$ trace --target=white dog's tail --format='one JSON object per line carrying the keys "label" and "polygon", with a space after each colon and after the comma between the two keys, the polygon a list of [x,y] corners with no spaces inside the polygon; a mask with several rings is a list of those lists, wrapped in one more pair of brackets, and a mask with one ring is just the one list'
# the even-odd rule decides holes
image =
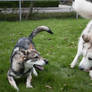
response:
{"label": "white dog's tail", "polygon": [[92,19],[92,2],[89,0],[76,0],[72,3],[74,4],[72,5],[75,11],[83,17],[86,18]]}

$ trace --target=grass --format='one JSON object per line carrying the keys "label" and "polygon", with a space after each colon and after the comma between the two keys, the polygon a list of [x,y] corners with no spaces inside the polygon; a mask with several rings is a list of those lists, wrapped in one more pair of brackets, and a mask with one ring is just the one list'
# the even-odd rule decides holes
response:
{"label": "grass", "polygon": [[48,19],[46,20],[36,20],[17,22],[11,22],[3,21],[5,22],[0,22],[0,92],[17,92],[9,84],[6,76],[10,64],[9,62],[9,58],[11,54],[13,48],[19,38],[25,36],[27,37],[34,28],[40,25],[45,25],[50,27],[54,33],[54,35],[51,35],[45,32],[41,33],[35,37],[34,41],[36,45],[37,50],[41,53],[41,55],[49,60],[49,65],[45,66],[45,70],[41,72],[39,70],[39,75],[38,77],[34,77],[33,75],[32,85],[35,87],[32,89],[27,89],[25,86],[25,79],[19,79],[18,78],[17,83],[20,89],[20,92],[92,92],[92,82],[89,77],[88,74],[88,73],[78,70],[78,65],[75,69],[71,69],[69,66],[69,65],[72,61],[76,53],[77,47],[78,38],[80,35],[85,26],[88,22],[88,20],[81,19],[75,20],[77,19]]}

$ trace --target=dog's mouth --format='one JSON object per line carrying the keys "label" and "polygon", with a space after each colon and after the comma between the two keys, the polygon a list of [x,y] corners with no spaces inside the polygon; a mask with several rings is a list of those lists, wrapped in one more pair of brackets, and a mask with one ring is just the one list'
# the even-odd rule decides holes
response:
{"label": "dog's mouth", "polygon": [[44,70],[44,67],[40,65],[34,65],[34,67],[41,71]]}

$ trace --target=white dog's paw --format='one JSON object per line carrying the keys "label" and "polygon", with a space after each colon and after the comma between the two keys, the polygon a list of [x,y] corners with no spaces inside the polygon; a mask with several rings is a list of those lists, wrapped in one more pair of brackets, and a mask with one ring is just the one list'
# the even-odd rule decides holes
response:
{"label": "white dog's paw", "polygon": [[89,70],[89,75],[92,81],[92,69],[90,72]]}
{"label": "white dog's paw", "polygon": [[33,86],[31,85],[26,85],[26,88],[33,88]]}
{"label": "white dog's paw", "polygon": [[19,92],[19,88],[14,88],[18,91],[16,92]]}
{"label": "white dog's paw", "polygon": [[76,67],[75,66],[75,64],[71,63],[70,66],[72,68]]}

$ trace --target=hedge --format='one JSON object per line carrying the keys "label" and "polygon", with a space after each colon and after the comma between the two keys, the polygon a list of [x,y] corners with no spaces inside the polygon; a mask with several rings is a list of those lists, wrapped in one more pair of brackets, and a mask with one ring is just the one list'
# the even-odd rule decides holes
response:
{"label": "hedge", "polygon": [[[57,7],[59,3],[59,1],[37,1],[33,2],[34,7]],[[14,8],[18,7],[19,3],[17,2],[0,2],[0,8]],[[22,7],[29,7],[30,3],[31,2],[22,2]]]}

